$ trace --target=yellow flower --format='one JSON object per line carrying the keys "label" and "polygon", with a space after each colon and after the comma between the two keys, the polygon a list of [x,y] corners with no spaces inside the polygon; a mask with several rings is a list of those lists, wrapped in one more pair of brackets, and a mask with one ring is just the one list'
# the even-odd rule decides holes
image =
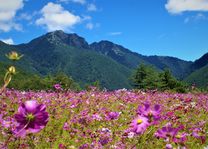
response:
{"label": "yellow flower", "polygon": [[10,66],[8,70],[10,74],[15,74],[16,72],[16,70],[14,66]]}
{"label": "yellow flower", "polygon": [[22,55],[20,55],[16,52],[15,51],[11,51],[8,55],[6,53],[6,55],[10,60],[14,60],[14,61],[18,60],[24,56]]}

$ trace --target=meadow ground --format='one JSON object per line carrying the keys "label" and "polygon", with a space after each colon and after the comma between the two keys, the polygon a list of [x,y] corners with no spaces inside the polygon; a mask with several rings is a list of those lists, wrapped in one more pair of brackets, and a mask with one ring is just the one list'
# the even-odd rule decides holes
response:
{"label": "meadow ground", "polygon": [[22,92],[14,90],[6,90],[0,97],[0,148],[35,148],[40,149],[55,148],[66,149],[70,148],[87,149],[95,148],[99,149],[103,148],[122,149],[149,149],[153,148],[157,149],[168,148],[166,149],[177,148],[197,149],[208,147],[208,94],[200,93],[177,94],[179,93],[130,91],[122,89],[110,92],[92,90],[79,92],[65,91],[45,92],[47,91],[33,92]]}

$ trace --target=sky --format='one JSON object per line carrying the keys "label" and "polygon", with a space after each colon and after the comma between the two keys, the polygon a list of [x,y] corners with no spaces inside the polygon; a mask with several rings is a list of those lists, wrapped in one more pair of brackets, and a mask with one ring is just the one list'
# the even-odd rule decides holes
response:
{"label": "sky", "polygon": [[76,33],[85,38],[87,42],[91,43],[103,40],[108,40],[121,45],[135,52],[145,55],[150,55],[171,56],[180,58],[180,59],[193,61],[199,58],[204,54],[208,52],[208,0],[0,0],[0,40],[10,44],[17,44],[26,43],[37,37],[52,31],[58,30],[62,30],[67,33]]}

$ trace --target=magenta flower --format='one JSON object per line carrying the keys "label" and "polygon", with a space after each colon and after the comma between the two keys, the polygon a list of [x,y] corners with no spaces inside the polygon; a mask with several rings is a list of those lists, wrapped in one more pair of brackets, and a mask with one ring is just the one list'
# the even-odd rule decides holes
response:
{"label": "magenta flower", "polygon": [[135,119],[134,119],[130,125],[130,131],[136,133],[136,134],[140,134],[144,133],[148,126],[150,125],[148,121],[148,118],[141,116],[139,116]]}
{"label": "magenta flower", "polygon": [[120,114],[119,112],[108,112],[106,115],[106,119],[109,120],[113,120],[118,119],[118,118]]}
{"label": "magenta flower", "polygon": [[63,128],[65,130],[69,130],[69,124],[66,122],[65,121]]}
{"label": "magenta flower", "polygon": [[182,144],[187,141],[187,138],[188,134],[184,132],[180,134],[179,132],[173,139],[173,142],[177,143],[181,143]]}
{"label": "magenta flower", "polygon": [[151,122],[154,120],[158,120],[160,117],[160,112],[161,110],[160,105],[154,105],[154,107],[151,107],[150,104],[147,103],[142,106],[139,106],[137,110],[137,114],[144,116],[150,119],[148,120]]}
{"label": "magenta flower", "polygon": [[192,136],[196,138],[201,140],[202,143],[205,143],[206,141],[206,137],[200,128],[195,128],[192,133]]}
{"label": "magenta flower", "polygon": [[166,144],[166,149],[173,149],[173,146],[170,144]]}
{"label": "magenta flower", "polygon": [[61,90],[62,89],[60,84],[55,84],[54,87],[56,90]]}
{"label": "magenta flower", "polygon": [[176,136],[176,135],[178,131],[178,129],[176,128],[174,128],[170,125],[172,124],[168,124],[165,126],[161,128],[163,129],[159,129],[155,134],[156,137],[166,139],[168,140],[171,139]]}
{"label": "magenta flower", "polygon": [[27,101],[21,105],[18,109],[18,113],[14,115],[17,122],[17,126],[15,132],[16,136],[24,137],[27,133],[36,133],[43,129],[46,125],[48,121],[49,117],[48,113],[46,111],[46,106],[42,104],[38,104],[37,101],[33,100],[29,100],[31,101]]}

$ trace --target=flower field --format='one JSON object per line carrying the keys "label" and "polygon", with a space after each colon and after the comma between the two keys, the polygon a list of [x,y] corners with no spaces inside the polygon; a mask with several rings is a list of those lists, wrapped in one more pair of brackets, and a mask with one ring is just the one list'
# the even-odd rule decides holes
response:
{"label": "flower field", "polygon": [[150,92],[119,90],[110,92],[104,91],[97,91],[95,90],[78,92],[65,91],[47,92],[43,91],[37,92],[22,92],[14,90],[7,90],[0,95],[0,148],[9,148],[13,149],[20,148],[30,148],[45,149],[49,148],[72,149],[100,149],[104,148],[121,149],[149,149],[153,148],[160,149],[166,148],[169,149],[173,148],[186,149],[204,148],[208,147],[208,94],[199,93],[191,94],[185,94]]}

